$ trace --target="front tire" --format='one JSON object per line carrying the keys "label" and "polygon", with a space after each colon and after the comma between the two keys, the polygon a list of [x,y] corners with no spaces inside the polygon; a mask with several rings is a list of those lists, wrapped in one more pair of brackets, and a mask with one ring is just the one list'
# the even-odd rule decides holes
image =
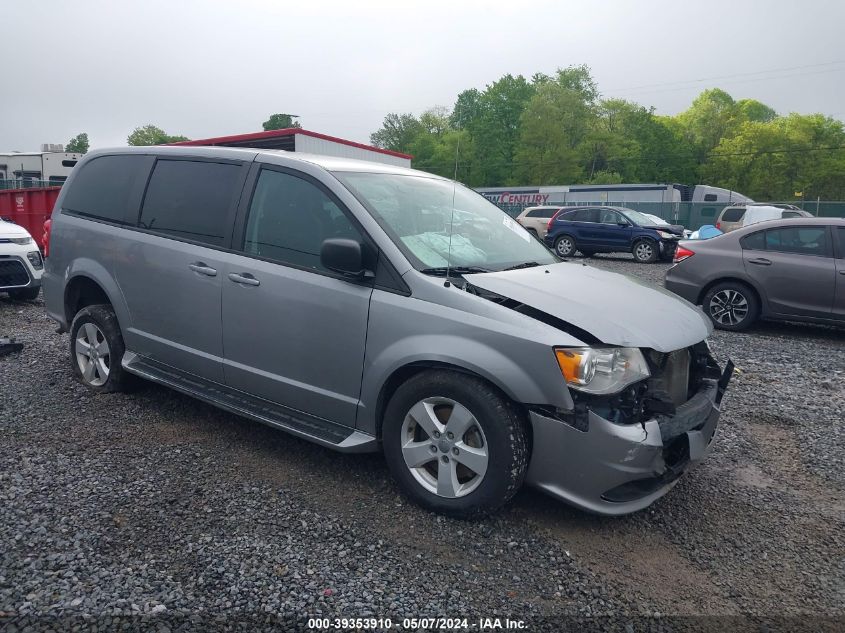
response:
{"label": "front tire", "polygon": [[383,425],[383,446],[388,466],[404,494],[416,503],[429,510],[455,517],[468,518],[490,514],[506,504],[521,487],[528,464],[529,453],[523,417],[515,405],[489,384],[478,378],[457,372],[434,370],[417,374],[397,389],[386,408]]}
{"label": "front tire", "polygon": [[632,253],[636,261],[640,263],[652,263],[656,261],[659,255],[659,250],[657,245],[652,239],[640,239],[635,241],[632,247]]}
{"label": "front tire", "polygon": [[81,383],[94,391],[106,393],[127,390],[132,378],[123,370],[121,363],[125,350],[124,344],[116,315],[110,305],[91,305],[80,310],[73,319],[70,331],[70,355],[74,374]]}
{"label": "front tire", "polygon": [[742,331],[751,326],[756,320],[759,313],[759,301],[755,293],[749,288],[743,284],[732,282],[723,282],[715,285],[707,292],[702,302],[702,307],[716,328],[731,331]]}

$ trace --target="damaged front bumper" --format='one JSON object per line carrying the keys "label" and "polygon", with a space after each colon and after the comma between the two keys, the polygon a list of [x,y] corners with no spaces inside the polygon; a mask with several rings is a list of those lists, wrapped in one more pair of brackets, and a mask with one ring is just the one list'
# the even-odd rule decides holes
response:
{"label": "damaged front bumper", "polygon": [[646,507],[669,491],[687,469],[704,458],[715,437],[720,414],[720,403],[733,371],[733,365],[729,360],[720,379],[703,379],[696,394],[671,414],[657,414],[640,424],[616,424],[588,410],[586,430],[580,430],[560,419],[546,415],[536,409],[529,412],[533,430],[533,452],[525,482],[584,510],[606,515],[619,515],[634,512]]}

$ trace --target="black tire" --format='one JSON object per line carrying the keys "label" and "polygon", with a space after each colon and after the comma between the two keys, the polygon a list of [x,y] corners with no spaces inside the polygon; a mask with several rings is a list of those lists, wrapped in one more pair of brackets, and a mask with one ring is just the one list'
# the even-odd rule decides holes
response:
{"label": "black tire", "polygon": [[559,236],[555,239],[554,246],[556,254],[561,257],[567,257],[574,256],[577,249],[577,246],[575,240],[572,236],[565,234]]}
{"label": "black tire", "polygon": [[[744,284],[735,282],[719,282],[707,291],[702,302],[702,307],[716,328],[731,331],[742,331],[751,326],[757,319],[759,315],[760,305],[758,297],[752,289]],[[725,311],[725,307],[732,302],[734,306],[733,310]]]}
{"label": "black tire", "polygon": [[527,228],[527,232],[531,234],[535,239],[540,240],[537,230],[532,228]]}
{"label": "black tire", "polygon": [[32,301],[38,298],[40,291],[40,286],[36,287],[9,290],[8,293],[11,299],[25,301]]}
{"label": "black tire", "polygon": [[[116,315],[110,305],[101,304],[88,306],[79,311],[73,319],[70,330],[70,358],[74,374],[81,383],[94,391],[106,393],[124,391],[131,387],[132,377],[122,367],[121,362],[125,351],[125,347]],[[104,340],[108,347],[108,361],[103,356],[103,362],[108,368],[107,378],[101,384],[96,384],[104,377],[100,374],[96,373],[93,381],[86,378],[80,365],[77,352],[77,339],[82,328],[89,323],[94,325],[99,333],[95,338],[99,341]]]}
{"label": "black tire", "polygon": [[[386,409],[382,429],[383,447],[387,463],[402,492],[414,502],[429,510],[458,518],[473,518],[492,513],[506,504],[521,487],[528,464],[529,452],[524,417],[517,407],[496,388],[476,377],[452,371],[432,370],[415,375],[395,391]],[[475,419],[470,429],[480,428],[487,454],[486,471],[473,489],[462,496],[446,497],[429,490],[417,478],[403,455],[402,446],[405,439],[405,421],[414,407],[426,399],[449,399],[465,407]],[[434,445],[438,441],[432,439],[429,448],[436,450],[427,466],[413,470],[420,471],[428,467],[439,469],[441,460],[452,456],[451,451],[458,449]],[[467,440],[473,430],[453,441]],[[461,459],[455,456],[456,468],[462,468]],[[439,438],[446,439],[445,433]]]}
{"label": "black tire", "polygon": [[653,240],[646,238],[642,238],[637,240],[633,243],[631,251],[635,260],[640,263],[653,263],[659,258],[659,248],[657,243]]}

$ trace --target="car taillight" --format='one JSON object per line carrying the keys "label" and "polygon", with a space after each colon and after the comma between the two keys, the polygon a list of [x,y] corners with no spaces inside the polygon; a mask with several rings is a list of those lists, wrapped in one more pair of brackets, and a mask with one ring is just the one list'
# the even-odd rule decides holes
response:
{"label": "car taillight", "polygon": [[44,257],[47,257],[49,253],[49,247],[50,235],[52,220],[48,219],[43,222],[43,235],[42,239],[43,245]]}
{"label": "car taillight", "polygon": [[675,251],[673,259],[673,263],[678,263],[694,255],[694,251],[691,250],[683,246],[678,245]]}
{"label": "car taillight", "polygon": [[720,227],[720,223],[718,220],[715,225],[716,228],[718,229],[722,228]]}
{"label": "car taillight", "polygon": [[553,223],[555,219],[560,212],[561,211],[557,211],[550,219],[547,225],[547,231],[550,231]]}

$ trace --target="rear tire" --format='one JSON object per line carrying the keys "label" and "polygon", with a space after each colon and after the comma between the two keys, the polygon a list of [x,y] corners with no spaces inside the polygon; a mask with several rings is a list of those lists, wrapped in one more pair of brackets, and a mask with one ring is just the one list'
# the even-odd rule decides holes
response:
{"label": "rear tire", "polygon": [[576,244],[574,238],[565,234],[556,238],[554,243],[555,251],[559,257],[569,257],[574,255],[576,250]]}
{"label": "rear tire", "polygon": [[117,318],[110,305],[101,304],[88,306],[79,311],[74,317],[70,330],[70,355],[74,374],[81,383],[94,391],[106,393],[124,391],[131,385],[132,377],[126,373],[121,364],[125,348]]}
{"label": "rear tire", "polygon": [[702,302],[702,307],[716,328],[731,331],[742,331],[751,326],[756,320],[759,314],[760,304],[755,292],[743,284],[734,282],[725,282],[714,285],[706,294]]}
{"label": "rear tire", "polygon": [[656,261],[659,255],[658,245],[653,240],[645,238],[636,240],[632,246],[632,251],[635,261],[642,263],[652,263]]}
{"label": "rear tire", "polygon": [[478,378],[457,372],[434,370],[415,375],[395,391],[386,409],[383,424],[383,448],[388,466],[404,494],[416,503],[429,510],[459,518],[479,517],[494,512],[508,502],[522,485],[529,457],[524,419],[517,407],[492,386]]}
{"label": "rear tire", "polygon": [[535,238],[535,239],[540,240],[540,238],[538,233],[536,229],[530,228],[526,230]]}
{"label": "rear tire", "polygon": [[8,290],[9,297],[15,300],[26,301],[32,301],[38,298],[40,291],[40,285],[39,287]]}

